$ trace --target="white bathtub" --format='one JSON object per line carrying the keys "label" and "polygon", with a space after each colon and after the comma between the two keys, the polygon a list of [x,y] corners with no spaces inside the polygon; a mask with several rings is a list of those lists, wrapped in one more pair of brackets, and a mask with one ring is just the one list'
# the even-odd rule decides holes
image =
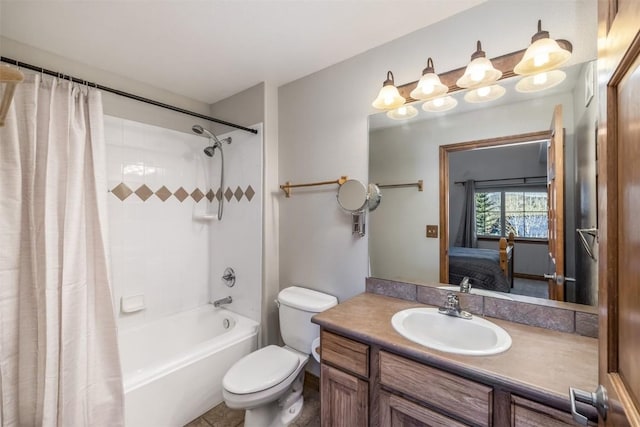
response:
{"label": "white bathtub", "polygon": [[119,331],[119,341],[124,381],[125,403],[125,427],[167,427],[182,426],[213,407],[222,402],[222,378],[235,361],[257,348],[258,323],[227,310],[208,305],[167,317],[141,326]]}

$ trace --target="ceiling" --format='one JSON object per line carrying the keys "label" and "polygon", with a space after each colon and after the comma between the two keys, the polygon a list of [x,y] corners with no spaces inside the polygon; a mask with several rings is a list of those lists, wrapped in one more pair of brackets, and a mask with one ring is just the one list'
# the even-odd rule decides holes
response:
{"label": "ceiling", "polygon": [[480,0],[279,0],[135,1],[128,0],[96,1],[0,1],[0,35],[81,63],[158,87],[207,103],[213,103],[264,81],[280,86],[320,70],[484,2]]}

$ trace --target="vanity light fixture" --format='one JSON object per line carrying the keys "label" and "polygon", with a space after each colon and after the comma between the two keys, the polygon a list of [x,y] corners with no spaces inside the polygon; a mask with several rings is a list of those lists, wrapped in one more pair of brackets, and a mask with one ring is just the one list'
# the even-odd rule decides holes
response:
{"label": "vanity light fixture", "polygon": [[492,101],[497,99],[501,97],[505,94],[506,90],[505,88],[499,85],[491,85],[489,86],[485,86],[474,89],[467,92],[464,97],[465,101],[472,103],[479,103]]}
{"label": "vanity light fixture", "polygon": [[456,107],[458,103],[456,99],[451,96],[445,96],[437,98],[428,101],[423,104],[422,109],[428,112],[442,112],[450,110]]}
{"label": "vanity light fixture", "polygon": [[561,70],[552,70],[524,77],[516,84],[515,88],[518,92],[525,93],[537,92],[548,89],[557,85],[566,79],[566,73]]}
{"label": "vanity light fixture", "polygon": [[402,106],[406,102],[405,98],[401,96],[397,88],[395,87],[393,73],[388,70],[387,78],[384,82],[382,87],[377,97],[372,104],[373,107],[380,110],[392,110]]}
{"label": "vanity light fixture", "polygon": [[554,40],[549,37],[549,32],[541,30],[541,20],[538,20],[538,32],[532,37],[531,44],[527,49],[522,59],[514,68],[514,74],[525,75],[538,73],[554,69],[565,63],[571,56],[571,52],[563,48]]}
{"label": "vanity light fixture", "polygon": [[427,61],[427,67],[422,71],[422,75],[416,87],[410,94],[411,98],[424,101],[438,97],[447,93],[449,88],[441,82],[439,77],[435,72],[433,62],[430,56]]}
{"label": "vanity light fixture", "polygon": [[403,105],[394,110],[390,110],[385,114],[390,118],[396,120],[404,120],[409,119],[415,117],[418,113],[417,109],[411,105]]}
{"label": "vanity light fixture", "polygon": [[457,80],[456,85],[461,88],[472,88],[490,85],[498,80],[502,77],[502,73],[499,69],[494,68],[490,60],[486,58],[486,54],[482,49],[481,42],[477,40],[477,50],[472,54],[470,63],[468,64],[462,77]]}
{"label": "vanity light fixture", "polygon": [[471,60],[466,67],[448,71],[440,74],[435,73],[433,60],[430,56],[419,80],[404,84],[396,88],[392,72],[387,72],[387,77],[377,98],[372,104],[374,108],[386,111],[389,118],[396,120],[410,119],[417,114],[416,108],[404,104],[418,100],[425,101],[421,108],[428,112],[444,112],[457,107],[458,101],[451,96],[450,90],[454,92],[465,92],[464,99],[471,103],[489,102],[502,97],[506,92],[505,88],[497,84],[499,80],[517,75],[523,76],[516,86],[516,90],[523,93],[540,91],[554,87],[564,81],[566,76],[564,71],[556,69],[570,58],[573,47],[570,41],[560,39],[556,40],[550,39],[548,31],[542,31],[541,21],[538,20],[538,31],[532,38],[529,48],[511,52],[488,60],[478,39],[476,50],[471,56]]}

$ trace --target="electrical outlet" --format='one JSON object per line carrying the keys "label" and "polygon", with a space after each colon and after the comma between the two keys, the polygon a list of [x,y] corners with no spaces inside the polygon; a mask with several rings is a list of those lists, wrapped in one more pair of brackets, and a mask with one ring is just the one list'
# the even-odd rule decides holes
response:
{"label": "electrical outlet", "polygon": [[426,228],[426,237],[429,238],[438,238],[438,226],[436,225],[427,225]]}

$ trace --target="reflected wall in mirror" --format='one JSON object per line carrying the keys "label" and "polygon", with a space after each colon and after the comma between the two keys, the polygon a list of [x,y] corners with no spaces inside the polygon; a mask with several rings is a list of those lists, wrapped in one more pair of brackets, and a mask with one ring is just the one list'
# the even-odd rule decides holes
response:
{"label": "reflected wall in mirror", "polygon": [[[464,185],[455,183],[469,180],[480,181],[479,187],[501,188],[499,198],[515,181],[498,181],[507,178],[541,177],[512,188],[520,191],[520,199],[524,200],[523,189],[544,191],[546,179],[546,162],[541,162],[540,141],[536,144],[460,152],[460,158],[449,159],[449,194],[439,196],[439,181],[445,179],[439,166],[439,146],[549,131],[555,105],[562,105],[565,131],[565,221],[565,275],[576,279],[575,284],[567,283],[565,301],[594,305],[597,297],[597,262],[589,256],[582,242],[576,235],[576,228],[596,228],[596,101],[585,105],[585,80],[591,65],[587,63],[566,67],[567,77],[563,83],[550,90],[533,94],[516,94],[514,88],[517,78],[503,81],[509,95],[490,103],[471,106],[460,99],[461,108],[444,113],[421,113],[417,118],[401,123],[389,120],[384,114],[370,115],[369,148],[369,181],[379,184],[424,180],[424,193],[410,188],[382,189],[385,202],[370,217],[369,255],[371,277],[425,284],[438,284],[442,275],[440,268],[440,240],[426,237],[425,226],[437,224],[441,215],[447,215],[448,230],[439,230],[448,237],[451,245],[455,245],[461,214],[461,192],[464,199]],[[514,256],[514,286],[508,292],[540,297],[548,287],[542,276],[548,272],[548,246],[539,223],[545,218],[529,218],[537,223],[530,230],[516,237]],[[478,246],[498,247],[497,236],[506,234],[515,221],[505,227],[500,224],[487,226]],[[589,240],[593,253],[597,253],[597,242]],[[521,235],[528,233],[538,236],[527,239]],[[491,182],[510,185],[491,186]],[[499,196],[490,194],[481,197],[490,198]]]}

